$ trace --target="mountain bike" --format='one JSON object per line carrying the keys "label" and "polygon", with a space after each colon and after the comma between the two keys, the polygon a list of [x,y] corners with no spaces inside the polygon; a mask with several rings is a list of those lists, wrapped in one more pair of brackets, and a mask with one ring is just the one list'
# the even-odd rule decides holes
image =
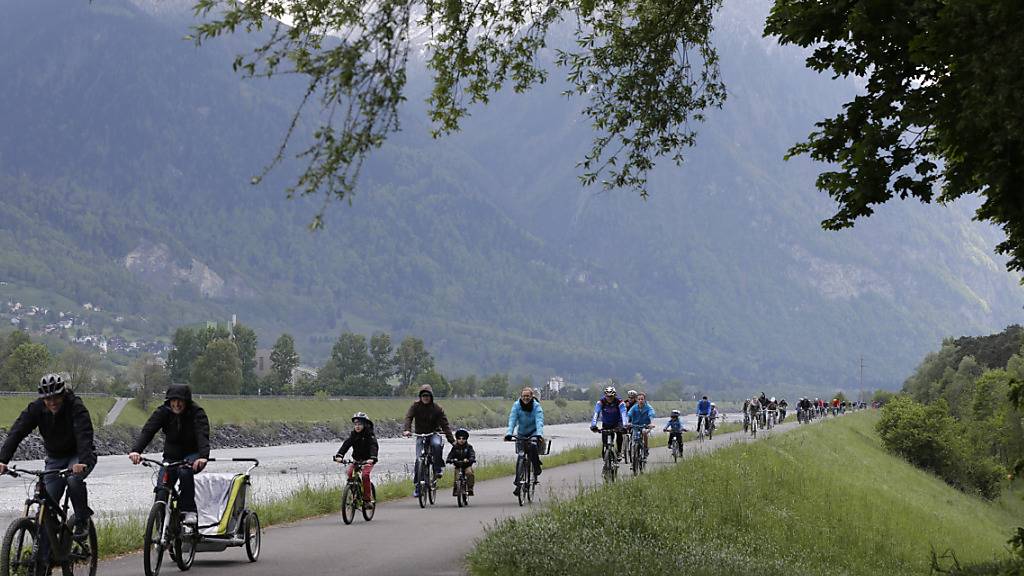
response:
{"label": "mountain bike", "polygon": [[698,415],[697,432],[697,438],[699,442],[703,442],[709,436],[709,432],[708,428],[709,424],[709,420],[708,416],[702,415]]}
{"label": "mountain bike", "polygon": [[11,523],[7,528],[0,551],[0,573],[4,576],[26,576],[49,575],[54,568],[59,567],[63,575],[95,576],[97,568],[97,537],[95,527],[89,518],[87,537],[77,541],[73,536],[74,516],[68,516],[69,496],[65,490],[62,504],[58,504],[46,491],[44,477],[55,474],[65,478],[72,473],[70,469],[48,471],[21,469],[11,466],[5,473],[17,479],[22,473],[37,477],[33,496],[25,501],[25,510],[22,516]]}
{"label": "mountain bike", "polygon": [[[469,462],[464,460],[462,461],[452,461],[455,466],[455,476],[453,484],[453,494],[456,498],[458,507],[468,506],[469,489],[468,482],[468,478],[466,474],[466,468]],[[462,464],[461,466],[457,464]]]}
{"label": "mountain bike", "polygon": [[677,462],[682,453],[681,432],[679,439],[673,434],[670,435],[669,443],[668,447],[673,459],[673,462]]}
{"label": "mountain bike", "polygon": [[426,508],[427,504],[434,505],[436,501],[437,487],[437,480],[434,470],[434,460],[432,446],[432,439],[437,433],[417,434],[413,435],[424,440],[417,440],[420,447],[414,472],[414,477],[417,488],[418,500],[421,508]]}
{"label": "mountain bike", "polygon": [[551,442],[547,442],[545,446],[546,450],[541,454],[537,436],[515,436],[517,457],[515,482],[517,486],[517,496],[520,507],[528,502],[532,503],[536,485],[538,481],[533,474],[533,467],[529,459],[528,452],[531,448],[538,451],[538,457],[549,453]]}
{"label": "mountain bike", "polygon": [[618,457],[615,440],[618,432],[616,429],[593,430],[602,434],[602,458],[603,462],[602,473],[602,477],[605,483],[612,483],[616,480],[618,468]]}
{"label": "mountain bike", "polygon": [[346,485],[343,489],[341,500],[341,511],[344,524],[351,524],[354,520],[356,511],[360,510],[365,521],[372,521],[375,511],[376,491],[375,486],[371,481],[371,497],[369,501],[364,496],[361,475],[361,471],[366,462],[343,459],[335,459],[341,465],[354,465],[353,473],[348,476]]}
{"label": "mountain bike", "polygon": [[157,576],[160,571],[165,550],[182,571],[190,569],[195,557],[195,548],[193,540],[185,535],[185,529],[183,525],[183,515],[179,507],[180,496],[176,484],[170,486],[169,471],[174,468],[191,467],[191,463],[183,460],[169,463],[146,458],[142,458],[141,464],[148,467],[158,467],[155,491],[157,495],[148,515],[144,535],[143,563],[146,576]]}
{"label": "mountain bike", "polygon": [[639,427],[634,427],[630,435],[632,439],[631,445],[633,449],[631,468],[634,476],[642,474],[645,468],[647,460],[647,452],[644,440],[648,435],[648,431],[654,427],[651,425]]}

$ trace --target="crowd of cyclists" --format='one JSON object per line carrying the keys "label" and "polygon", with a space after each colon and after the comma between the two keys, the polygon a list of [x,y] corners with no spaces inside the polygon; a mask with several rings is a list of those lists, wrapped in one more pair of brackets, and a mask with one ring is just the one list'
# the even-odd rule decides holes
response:
{"label": "crowd of cyclists", "polygon": [[[44,375],[38,386],[38,398],[27,406],[12,426],[0,450],[0,475],[9,472],[8,464],[23,439],[38,428],[46,450],[45,471],[64,471],[44,477],[46,492],[58,501],[66,489],[74,512],[73,538],[85,538],[92,511],[89,507],[85,480],[97,463],[92,421],[84,402],[67,388],[60,374]],[[184,526],[196,530],[197,518],[194,475],[202,472],[210,456],[210,425],[205,411],[194,401],[188,385],[172,384],[165,393],[165,402],[152,412],[127,456],[134,465],[144,460],[141,455],[159,430],[164,436],[163,462],[184,462],[188,465],[160,471],[171,476],[168,486],[177,482]],[[477,459],[466,428],[452,430],[443,408],[435,402],[431,386],[423,385],[406,413],[402,433],[406,438],[416,434],[416,453],[431,452],[433,469],[421,472],[434,475],[433,481],[443,476],[446,463],[465,470],[469,496],[475,495],[473,467]],[[623,440],[631,430],[639,430],[645,456],[649,451],[648,435],[657,414],[644,393],[631,390],[621,399],[614,386],[608,386],[594,406],[590,427],[592,431],[615,435],[616,452],[621,456]],[[510,408],[504,441],[530,439],[536,442],[523,442],[535,479],[541,476],[544,466],[539,456],[544,452],[544,411],[532,388],[526,386]],[[371,473],[378,460],[378,444],[372,420],[362,411],[351,416],[353,428],[333,458],[341,463],[350,449],[358,466],[350,463],[345,476],[360,475],[365,495],[371,495]],[[787,415],[788,402],[763,394],[743,401],[744,430],[783,423]],[[865,404],[837,399],[799,398],[796,416],[801,423],[828,415],[839,415],[851,410],[865,408]],[[697,431],[711,438],[721,417],[717,405],[704,395],[696,404]],[[663,430],[682,447],[682,433],[687,432],[679,410],[672,410]],[[446,458],[442,458],[445,439],[452,445]],[[418,496],[421,484],[415,476],[413,496]],[[518,495],[520,487],[517,483],[513,494]],[[376,504],[371,500],[366,504],[371,508]]]}

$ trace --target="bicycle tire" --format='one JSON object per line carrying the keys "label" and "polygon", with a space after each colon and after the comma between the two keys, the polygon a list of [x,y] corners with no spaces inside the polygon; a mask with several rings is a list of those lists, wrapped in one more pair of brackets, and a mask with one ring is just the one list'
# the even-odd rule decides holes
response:
{"label": "bicycle tire", "polygon": [[156,502],[152,507],[147,519],[144,535],[143,563],[146,576],[158,576],[162,563],[165,549],[161,539],[162,532],[166,510],[166,505],[162,502]]}
{"label": "bicycle tire", "polygon": [[455,484],[455,495],[458,507],[461,508],[465,505],[463,499],[465,489],[463,480],[461,478],[457,478]]}
{"label": "bicycle tire", "polygon": [[173,544],[174,553],[172,556],[180,571],[187,571],[192,567],[195,557],[195,535],[183,536],[179,528],[179,532],[175,537]]}
{"label": "bicycle tire", "polygon": [[[95,576],[98,564],[98,558],[96,552],[98,548],[98,538],[91,517],[88,521],[88,534],[85,547],[79,542],[73,540],[68,560],[61,566],[63,576]],[[67,521],[70,526],[74,526],[74,516]]]}
{"label": "bicycle tire", "polygon": [[438,484],[436,479],[432,478],[427,484],[427,487],[429,504],[433,506],[436,502]]}
{"label": "bicycle tire", "polygon": [[520,506],[524,506],[526,499],[524,492],[527,488],[525,486],[524,476],[529,476],[525,470],[525,458],[521,457],[517,460],[515,481],[517,488],[517,498]]}
{"label": "bicycle tire", "polygon": [[246,555],[250,562],[257,562],[261,549],[261,525],[257,513],[250,511],[245,515],[245,535],[244,533]]}
{"label": "bicycle tire", "polygon": [[376,508],[376,491],[375,486],[371,481],[371,501],[374,503],[373,506],[368,508],[368,502],[363,497],[361,509],[362,515],[365,521],[371,521],[374,516]]}
{"label": "bicycle tire", "polygon": [[353,522],[357,505],[356,497],[352,492],[351,485],[347,483],[343,489],[341,501],[341,512],[344,525],[349,525]]}
{"label": "bicycle tire", "polygon": [[[4,576],[13,576],[25,574],[34,574],[36,570],[38,546],[36,536],[37,532],[35,519],[26,517],[22,517],[9,525],[4,535],[2,547],[0,547],[0,573]],[[32,540],[26,549],[26,536]],[[12,562],[12,552],[17,560]]]}
{"label": "bicycle tire", "polygon": [[638,445],[634,442],[633,446],[631,458],[631,470],[634,477],[638,475],[640,471],[640,451]]}
{"label": "bicycle tire", "polygon": [[426,468],[424,461],[421,459],[417,461],[417,471],[415,474],[418,498],[419,504],[421,508],[426,508],[428,496],[427,491],[427,484],[424,480],[423,468]]}

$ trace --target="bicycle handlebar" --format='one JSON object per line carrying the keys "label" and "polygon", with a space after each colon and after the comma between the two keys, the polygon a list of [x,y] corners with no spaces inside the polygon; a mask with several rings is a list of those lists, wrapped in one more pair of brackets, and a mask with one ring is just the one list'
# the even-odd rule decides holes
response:
{"label": "bicycle handlebar", "polygon": [[72,473],[71,468],[68,468],[60,470],[42,470],[20,469],[15,466],[8,466],[4,474],[17,478],[22,474],[29,474],[41,478],[48,475],[58,474],[56,475],[66,476]]}
{"label": "bicycle handlebar", "polygon": [[140,457],[140,463],[150,467],[155,465],[162,467],[178,467],[191,466],[191,463],[183,460],[172,462],[166,462],[144,457]]}

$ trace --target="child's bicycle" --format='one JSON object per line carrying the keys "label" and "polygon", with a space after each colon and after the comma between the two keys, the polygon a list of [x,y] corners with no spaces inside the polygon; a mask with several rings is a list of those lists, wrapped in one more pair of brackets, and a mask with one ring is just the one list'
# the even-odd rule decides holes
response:
{"label": "child's bicycle", "polygon": [[48,471],[21,469],[11,466],[5,473],[16,478],[25,473],[37,477],[33,496],[25,501],[25,510],[23,516],[13,521],[7,528],[0,551],[0,573],[5,576],[22,575],[49,575],[54,568],[59,567],[64,575],[77,574],[95,576],[97,568],[97,537],[95,528],[90,517],[87,536],[80,541],[73,538],[74,517],[68,515],[69,495],[65,492],[62,504],[58,505],[46,491],[44,477],[51,475],[59,475],[65,478],[71,473],[70,469]]}
{"label": "child's bicycle", "polygon": [[[466,474],[466,466],[469,461],[452,461],[455,468],[455,474],[453,486],[453,494],[456,498],[458,507],[468,506],[469,489],[468,484],[468,478]],[[457,465],[461,463],[462,465]]]}
{"label": "child's bicycle", "polygon": [[670,437],[668,447],[674,463],[678,461],[678,459],[682,454],[682,445],[681,438],[682,432],[680,431],[678,439],[675,434],[671,434]]}
{"label": "child's bicycle", "polygon": [[375,504],[371,503],[376,501],[376,491],[375,486],[371,481],[371,501],[367,501],[363,492],[361,476],[361,471],[366,462],[343,459],[334,460],[343,465],[354,465],[353,473],[348,476],[346,485],[343,490],[341,500],[341,507],[342,519],[346,525],[351,524],[355,517],[356,510],[360,510],[365,521],[372,521],[375,511]]}
{"label": "child's bicycle", "polygon": [[189,570],[194,562],[196,552],[222,551],[229,547],[244,547],[250,563],[258,560],[261,544],[261,526],[256,512],[246,507],[246,503],[251,471],[260,463],[254,458],[207,459],[208,462],[224,461],[247,462],[252,463],[244,474],[205,474],[196,476],[196,504],[199,511],[199,523],[194,527],[185,526],[179,504],[180,495],[176,486],[170,483],[169,469],[192,466],[189,461],[165,462],[142,457],[142,465],[158,468],[155,479],[155,500],[147,519],[144,535],[143,563],[146,576],[158,576],[165,551],[182,572]]}

